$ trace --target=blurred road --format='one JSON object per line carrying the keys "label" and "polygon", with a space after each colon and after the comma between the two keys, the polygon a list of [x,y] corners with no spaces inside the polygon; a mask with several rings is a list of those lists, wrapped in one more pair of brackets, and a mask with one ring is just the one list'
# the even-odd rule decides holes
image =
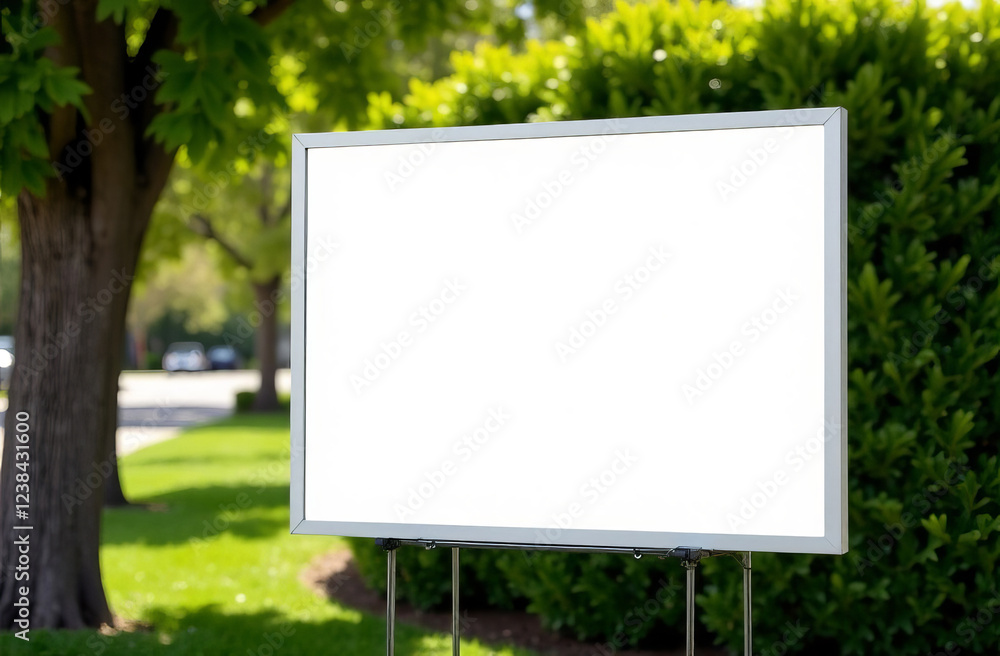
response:
{"label": "blurred road", "polygon": [[[236,392],[257,390],[259,383],[259,372],[241,370],[237,371],[215,371],[191,373],[141,372],[126,372],[121,375],[119,383],[119,428],[117,432],[118,455],[125,455],[144,447],[176,436],[182,428],[227,416],[234,410]],[[288,392],[290,388],[290,370],[278,371],[276,382],[279,392]],[[0,439],[2,430],[6,399],[0,401]]]}

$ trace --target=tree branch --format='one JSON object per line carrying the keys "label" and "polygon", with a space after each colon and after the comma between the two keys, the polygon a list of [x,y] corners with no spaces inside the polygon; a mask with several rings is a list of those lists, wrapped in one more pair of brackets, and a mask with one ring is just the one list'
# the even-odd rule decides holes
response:
{"label": "tree branch", "polygon": [[[80,67],[80,50],[73,19],[74,7],[64,7],[45,19],[46,26],[53,28],[60,38],[58,43],[47,47],[43,53],[58,66],[73,66]],[[62,106],[53,108],[48,123],[50,157],[58,162],[63,150],[77,135],[78,109],[70,103]]]}
{"label": "tree branch", "polygon": [[132,123],[136,135],[135,158],[139,175],[137,182],[137,210],[142,216],[151,211],[166,182],[176,151],[167,151],[151,137],[144,133],[156,115],[168,109],[163,105],[157,105],[154,100],[158,87],[162,80],[151,73],[155,52],[177,48],[175,41],[178,28],[178,18],[174,12],[160,7],[153,18],[145,38],[136,56],[128,65],[127,76],[129,91],[143,85],[144,90],[153,85],[153,90],[146,92],[145,98],[134,111]]}
{"label": "tree branch", "polygon": [[191,227],[193,231],[200,235],[213,240],[239,265],[250,271],[252,268],[252,263],[231,244],[229,243],[215,231],[209,219],[202,215],[197,214],[192,216],[194,223]]}
{"label": "tree branch", "polygon": [[269,211],[270,207],[272,179],[272,170],[270,164],[265,164],[258,182],[258,186],[261,192],[261,201],[258,207],[258,215],[263,226],[268,227],[271,223],[271,217]]}
{"label": "tree branch", "polygon": [[[156,142],[150,137],[144,137],[140,134],[142,141],[140,148],[142,157],[139,161],[140,175],[135,194],[135,210],[137,216],[149,217],[165,186],[174,162],[177,149],[167,151],[162,144]],[[136,239],[141,240],[144,229],[136,235]]]}
{"label": "tree branch", "polygon": [[[159,51],[176,49],[175,41],[178,29],[178,17],[173,11],[159,8],[153,18],[145,38],[135,58],[129,62],[126,75],[127,94],[131,95],[143,87],[142,92],[143,99],[132,114],[133,120],[139,139],[137,144],[143,149],[149,140],[144,137],[146,129],[155,117],[167,108],[163,105],[156,105],[155,100],[156,93],[163,79],[162,73],[154,67],[153,57]],[[143,165],[145,157],[137,157],[137,162]],[[128,106],[133,107],[136,100],[131,100]]]}
{"label": "tree branch", "polygon": [[264,5],[259,6],[249,14],[249,18],[257,23],[263,28],[279,17],[295,0],[274,0]]}

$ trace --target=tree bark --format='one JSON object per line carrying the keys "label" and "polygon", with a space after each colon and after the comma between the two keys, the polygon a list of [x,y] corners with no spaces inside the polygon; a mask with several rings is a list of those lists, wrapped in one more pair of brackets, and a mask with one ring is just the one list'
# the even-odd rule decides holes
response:
{"label": "tree bark", "polygon": [[261,380],[260,387],[255,397],[253,409],[260,412],[273,411],[279,408],[275,382],[277,366],[277,306],[276,302],[281,282],[280,277],[275,277],[263,283],[254,283],[255,305],[261,316],[261,321],[255,332],[255,351],[258,359]]}
{"label": "tree bark", "polygon": [[[105,456],[98,436],[107,418],[104,384],[113,366],[105,336],[111,328],[112,312],[107,311],[116,294],[93,284],[104,269],[94,256],[99,254],[87,203],[53,184],[44,202],[23,193],[19,199],[22,233],[22,281],[15,337],[18,349],[6,420],[0,481],[3,503],[0,507],[0,627],[14,629],[20,586],[29,586],[30,627],[82,628],[112,621],[101,580],[98,549],[104,478],[98,464]],[[17,462],[27,462],[27,516],[15,515]],[[28,459],[16,460],[15,450],[21,435],[27,435]],[[13,546],[26,537],[29,543],[27,559]],[[14,526],[33,527],[15,531]]]}

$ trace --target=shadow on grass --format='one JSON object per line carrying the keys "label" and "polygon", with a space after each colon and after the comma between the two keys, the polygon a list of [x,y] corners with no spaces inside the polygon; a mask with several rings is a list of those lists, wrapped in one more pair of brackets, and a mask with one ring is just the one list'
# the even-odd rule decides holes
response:
{"label": "shadow on grass", "polygon": [[[102,544],[109,545],[139,544],[160,546],[181,544],[194,540],[210,540],[223,533],[249,538],[269,538],[278,533],[287,532],[289,523],[287,511],[276,517],[274,512],[263,513],[259,511],[288,507],[288,484],[251,486],[246,484],[229,486],[222,485],[175,490],[137,503],[150,504],[154,509],[141,505],[105,510],[102,528]],[[162,505],[162,510],[155,510]]]}
{"label": "shadow on grass", "polygon": [[[110,635],[89,631],[60,632],[50,631],[30,631],[30,642],[14,639],[11,633],[0,633],[0,652],[6,656],[46,654],[108,656],[129,656],[149,654],[190,654],[252,656],[313,656],[317,654],[379,654],[385,651],[385,621],[360,613],[357,620],[333,619],[317,623],[290,620],[277,610],[236,615],[220,613],[215,606],[204,606],[180,617],[172,609],[154,608],[150,616],[153,626],[152,631],[124,632]],[[405,625],[396,625],[397,654],[425,653],[427,633]],[[442,638],[440,653],[445,653],[446,636]]]}

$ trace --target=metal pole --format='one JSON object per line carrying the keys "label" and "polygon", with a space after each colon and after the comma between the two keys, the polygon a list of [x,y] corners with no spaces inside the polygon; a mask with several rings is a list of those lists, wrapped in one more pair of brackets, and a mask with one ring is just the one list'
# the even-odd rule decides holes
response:
{"label": "metal pole", "polygon": [[695,569],[698,563],[697,559],[693,560],[689,559],[683,561],[682,564],[686,570],[686,645],[685,652],[686,656],[694,656],[695,634]]}
{"label": "metal pole", "polygon": [[751,552],[747,551],[745,555],[743,576],[744,582],[744,652],[745,656],[752,656],[752,602],[751,579]]}
{"label": "metal pole", "polygon": [[396,550],[392,549],[388,551],[387,580],[387,611],[386,615],[387,629],[387,656],[394,656],[395,603],[396,595]]}
{"label": "metal pole", "polygon": [[460,631],[459,598],[459,565],[460,561],[459,548],[452,548],[452,652],[453,656],[460,656]]}

